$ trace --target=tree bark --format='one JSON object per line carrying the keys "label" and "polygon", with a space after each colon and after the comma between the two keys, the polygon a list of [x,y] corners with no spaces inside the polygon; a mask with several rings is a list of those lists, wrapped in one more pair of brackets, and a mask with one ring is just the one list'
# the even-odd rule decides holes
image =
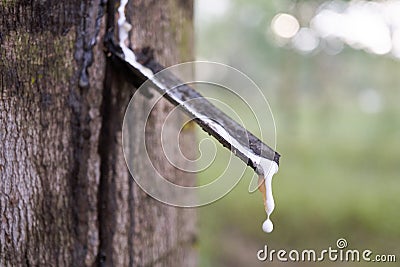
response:
{"label": "tree bark", "polygon": [[[193,266],[196,262],[196,255],[194,250],[196,213],[192,210],[167,206],[146,195],[134,182],[127,169],[122,152],[121,139],[122,120],[126,106],[132,94],[132,89],[120,74],[108,63],[103,51],[102,41],[107,28],[114,25],[116,15],[114,8],[119,4],[112,1],[93,0],[81,1],[5,1],[0,3],[0,26],[0,155],[0,266]],[[127,7],[127,17],[133,27],[130,38],[133,48],[150,47],[154,49],[156,58],[166,66],[193,59],[192,1],[175,0],[161,1],[130,0]],[[148,121],[153,133],[144,137],[153,143],[150,153],[155,156],[163,153],[158,137],[165,118],[172,106],[163,100],[153,111]],[[157,167],[161,168],[169,179],[178,182],[184,180],[186,184],[193,184],[195,178],[175,168],[158,156]],[[190,129],[182,132],[184,143],[181,148],[189,155],[193,154],[189,148],[194,142],[194,134]],[[134,155],[140,166],[141,155]],[[139,117],[141,110],[139,106],[136,111]],[[147,175],[144,168],[140,174]]]}

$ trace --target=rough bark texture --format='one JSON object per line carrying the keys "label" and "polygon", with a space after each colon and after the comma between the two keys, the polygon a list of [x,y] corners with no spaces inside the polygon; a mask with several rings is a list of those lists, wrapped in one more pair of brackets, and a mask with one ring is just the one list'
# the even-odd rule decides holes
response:
{"label": "rough bark texture", "polygon": [[[156,201],[141,191],[131,178],[125,164],[121,146],[121,131],[123,114],[132,92],[121,76],[109,65],[103,52],[102,40],[108,24],[113,24],[115,2],[103,4],[101,0],[73,1],[7,1],[0,2],[0,178],[0,266],[181,266],[195,265],[195,256],[193,248],[195,237],[195,214],[193,210],[169,207]],[[188,0],[148,1],[130,0],[127,9],[127,16],[133,26],[131,37],[133,47],[149,46],[155,49],[157,59],[167,66],[192,58],[192,2]],[[150,152],[155,155],[162,153],[158,136],[165,116],[172,107],[163,101],[152,114],[149,121],[152,132],[145,138],[155,143]],[[172,180],[194,183],[194,179],[160,159],[156,164]],[[187,150],[194,141],[191,130],[183,132],[183,150]],[[137,155],[136,159],[139,163],[142,155]],[[136,112],[140,117],[140,107]]]}

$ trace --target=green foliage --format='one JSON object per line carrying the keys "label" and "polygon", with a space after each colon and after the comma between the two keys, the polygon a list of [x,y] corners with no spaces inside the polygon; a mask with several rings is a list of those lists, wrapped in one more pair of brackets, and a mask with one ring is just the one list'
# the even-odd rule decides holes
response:
{"label": "green foliage", "polygon": [[[400,254],[400,220],[398,209],[400,205],[400,109],[398,102],[400,95],[399,62],[387,56],[375,56],[348,48],[335,56],[326,55],[323,51],[309,55],[301,55],[291,49],[278,47],[268,32],[270,21],[276,12],[290,10],[292,2],[234,0],[225,15],[205,25],[197,25],[197,53],[200,58],[218,61],[234,66],[248,74],[264,91],[272,107],[277,125],[277,150],[282,154],[281,167],[273,182],[276,207],[272,217],[275,224],[274,233],[267,235],[261,231],[261,225],[265,217],[260,193],[248,194],[247,187],[253,172],[249,167],[239,185],[227,196],[211,205],[201,208],[200,217],[200,249],[202,266],[249,266],[256,264],[256,252],[266,244],[275,248],[314,248],[334,246],[337,239],[343,237],[355,248],[368,248],[383,253]],[[367,113],[360,103],[362,94],[371,88],[380,95],[382,107],[375,113]],[[258,23],[252,26],[243,22],[242,11],[250,7],[261,12],[262,17]],[[200,183],[217,175],[219,162],[217,158],[216,166],[201,174]],[[230,153],[220,146],[221,153]],[[308,1],[314,6],[315,2]]]}

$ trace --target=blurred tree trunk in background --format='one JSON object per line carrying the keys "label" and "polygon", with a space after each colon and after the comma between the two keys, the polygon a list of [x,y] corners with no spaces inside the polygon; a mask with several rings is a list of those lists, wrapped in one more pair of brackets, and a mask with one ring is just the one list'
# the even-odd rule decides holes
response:
{"label": "blurred tree trunk in background", "polygon": [[[123,114],[132,93],[130,86],[122,82],[122,77],[107,63],[102,42],[107,26],[112,26],[117,15],[113,9],[119,4],[100,0],[84,1],[5,1],[0,3],[0,26],[0,177],[0,266],[145,266],[188,266],[195,265],[196,259],[193,247],[195,236],[195,210],[170,207],[156,201],[142,192],[129,175],[123,156],[121,144],[121,133]],[[149,46],[155,49],[156,58],[166,65],[192,59],[192,27],[193,5],[191,1],[174,0],[164,1],[131,0],[127,7],[127,16],[133,27],[131,38],[135,47]],[[162,102],[148,120],[156,136],[159,132],[162,124],[162,119],[171,108],[170,104]],[[193,177],[174,168],[166,162],[154,163],[160,166],[171,179],[184,177],[194,184]],[[187,130],[182,149],[187,149],[194,140],[193,132]],[[161,147],[155,144],[150,153],[162,153]],[[136,160],[141,161],[141,156],[137,155]]]}

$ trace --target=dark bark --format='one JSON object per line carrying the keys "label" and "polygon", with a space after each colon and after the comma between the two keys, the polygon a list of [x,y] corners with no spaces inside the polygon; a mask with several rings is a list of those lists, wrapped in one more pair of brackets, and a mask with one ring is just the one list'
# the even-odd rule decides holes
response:
{"label": "dark bark", "polygon": [[[123,114],[130,97],[132,90],[107,62],[102,45],[107,23],[112,23],[115,13],[109,8],[116,5],[111,1],[104,7],[101,0],[83,1],[2,1],[0,5],[1,22],[0,27],[0,145],[0,217],[0,266],[85,266],[100,265],[104,266],[153,265],[165,266],[194,265],[195,257],[193,250],[195,223],[194,210],[169,207],[156,201],[142,192],[129,175],[122,152],[121,143],[121,131]],[[148,1],[130,0],[126,14],[133,26],[131,37],[134,47],[150,46],[155,49],[157,58],[166,66],[187,60],[192,58],[192,2],[176,0],[162,1]],[[153,135],[145,136],[155,144],[151,151],[155,155],[161,153],[161,145],[157,139],[163,120],[172,106],[164,101],[154,111],[149,122]],[[194,179],[174,168],[162,160],[157,163],[169,178],[194,183]],[[186,131],[184,135],[186,151],[194,140],[192,131]],[[140,154],[136,158],[140,164]],[[140,117],[140,106],[137,113]]]}

